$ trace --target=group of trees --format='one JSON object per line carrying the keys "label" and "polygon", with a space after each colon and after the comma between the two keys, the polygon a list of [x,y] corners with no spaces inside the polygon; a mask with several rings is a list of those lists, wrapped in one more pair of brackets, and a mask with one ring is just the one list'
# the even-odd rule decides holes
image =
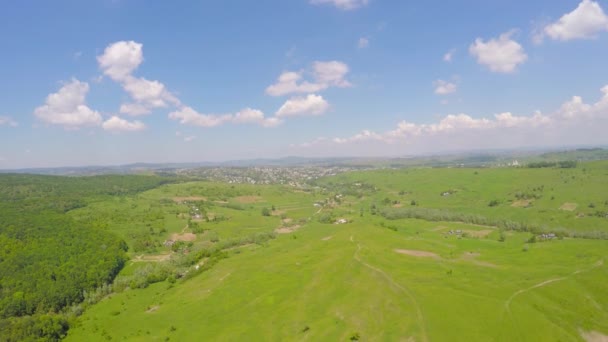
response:
{"label": "group of trees", "polygon": [[86,291],[93,291],[104,284],[110,283],[122,268],[126,260],[127,246],[125,242],[109,232],[90,226],[83,222],[77,222],[65,213],[73,209],[86,206],[87,202],[95,198],[131,194],[156,187],[169,181],[159,177],[129,176],[66,177],[0,174],[0,257],[0,341],[43,340],[55,341],[65,334],[69,326],[67,316],[62,314],[69,306],[83,301]]}
{"label": "group of trees", "polygon": [[546,161],[534,162],[527,164],[528,169],[529,168],[548,168],[552,167],[565,168],[576,168],[577,164],[577,161],[573,160],[565,160],[567,161],[562,161],[554,162]]}

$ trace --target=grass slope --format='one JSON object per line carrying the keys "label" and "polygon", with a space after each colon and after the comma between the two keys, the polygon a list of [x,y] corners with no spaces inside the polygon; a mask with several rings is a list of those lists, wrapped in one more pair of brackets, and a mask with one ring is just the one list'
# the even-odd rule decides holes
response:
{"label": "grass slope", "polygon": [[[321,188],[309,193],[273,186],[234,186],[209,183],[176,184],[149,191],[132,200],[139,205],[158,206],[166,225],[176,216],[175,209],[187,210],[189,206],[165,201],[176,196],[204,196],[214,205],[206,209],[228,216],[229,220],[216,223],[204,223],[222,239],[247,235],[250,230],[271,231],[282,225],[285,218],[301,222],[303,226],[270,242],[242,246],[224,251],[230,256],[204,272],[196,272],[192,267],[193,277],[176,283],[160,282],[145,288],[113,294],[88,309],[69,333],[67,341],[130,340],[134,341],[193,340],[297,340],[436,341],[451,340],[474,341],[579,341],[591,331],[608,334],[608,241],[566,238],[528,243],[533,234],[454,222],[433,222],[411,219],[388,220],[373,213],[372,207],[409,206],[414,199],[419,207],[436,208],[491,217],[502,217],[577,230],[607,230],[607,219],[593,214],[603,209],[607,187],[608,162],[582,164],[576,169],[445,169],[391,170],[345,174],[320,181]],[[536,194],[528,208],[514,205],[516,192]],[[261,209],[275,204],[280,215],[263,217]],[[115,203],[101,202],[93,209],[122,210]],[[340,225],[319,223],[329,217],[329,222],[345,217],[350,223]],[[574,211],[558,209],[564,202],[580,204]],[[132,272],[143,263],[133,263],[122,272]],[[128,227],[110,224],[107,228],[120,232]],[[205,232],[191,248],[204,243]],[[323,209],[312,207],[315,202],[325,202]],[[224,202],[241,204],[240,208],[225,206]],[[495,198],[501,204],[491,207],[487,204]],[[74,212],[76,216],[84,214],[84,208]],[[162,253],[162,246],[149,253]],[[458,230],[467,234],[449,234]]]}

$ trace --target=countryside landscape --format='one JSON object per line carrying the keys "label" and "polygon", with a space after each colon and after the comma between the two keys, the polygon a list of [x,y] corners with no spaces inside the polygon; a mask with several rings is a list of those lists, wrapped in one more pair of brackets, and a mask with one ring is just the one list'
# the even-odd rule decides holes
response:
{"label": "countryside landscape", "polygon": [[262,1],[26,0],[0,3],[0,342],[191,341],[391,341],[418,342],[557,341],[608,342],[608,34],[608,0],[512,1],[266,0]]}
{"label": "countryside landscape", "polygon": [[[607,244],[608,199],[606,192],[608,161],[537,161],[519,167],[437,167],[377,168],[320,177],[302,185],[230,183],[167,175],[108,175],[75,177],[16,174],[2,174],[2,288],[2,340],[17,341],[36,337],[71,341],[142,340],[330,340],[398,340],[423,341],[446,340],[576,340],[601,341],[608,329]],[[601,154],[605,150],[554,153],[550,157]]]}

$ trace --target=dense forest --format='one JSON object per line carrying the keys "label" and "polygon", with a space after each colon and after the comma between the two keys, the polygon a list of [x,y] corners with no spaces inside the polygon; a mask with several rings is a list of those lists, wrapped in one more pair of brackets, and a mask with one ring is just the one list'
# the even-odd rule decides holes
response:
{"label": "dense forest", "polygon": [[64,213],[75,208],[86,206],[88,202],[106,197],[128,195],[157,187],[174,179],[149,176],[118,176],[65,177],[0,174],[0,341],[52,341],[61,338],[69,328],[68,315],[64,314],[71,305],[81,302],[85,292],[111,282],[125,264],[127,247],[126,243],[111,233],[88,226],[82,222],[76,222]]}

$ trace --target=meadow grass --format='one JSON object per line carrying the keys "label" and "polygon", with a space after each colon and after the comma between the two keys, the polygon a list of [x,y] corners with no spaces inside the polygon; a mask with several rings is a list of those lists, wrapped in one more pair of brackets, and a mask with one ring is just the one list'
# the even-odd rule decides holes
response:
{"label": "meadow grass", "polygon": [[[283,224],[279,216],[261,216],[261,209],[273,205],[286,217],[302,223],[300,228],[264,243],[239,246],[225,251],[227,256],[205,272],[191,270],[187,280],[163,281],[144,288],[116,293],[87,309],[69,333],[67,341],[128,340],[139,341],[238,340],[283,341],[287,340],[446,341],[575,341],[582,340],[585,332],[596,331],[608,335],[608,248],[608,241],[572,238],[530,241],[534,234],[463,223],[406,219],[389,220],[371,209],[393,207],[396,201],[407,207],[414,198],[418,206],[563,227],[584,231],[605,231],[608,220],[591,214],[603,206],[608,176],[608,163],[584,163],[576,169],[441,169],[389,170],[345,174],[316,182],[319,187],[309,192],[299,192],[280,186],[227,185],[201,182],[164,186],[131,199],[139,206],[151,208],[162,200],[166,224],[177,210],[188,210],[182,204],[163,201],[176,196],[205,196],[208,200],[242,204],[238,209],[214,205],[208,208],[231,218],[218,223],[204,223],[219,234],[220,240],[247,235],[252,231],[272,231]],[[517,192],[540,193],[528,208],[511,205]],[[322,215],[348,219],[348,224],[319,223]],[[578,203],[579,207],[573,211],[558,209],[563,202]],[[96,207],[121,211],[114,203],[100,202]],[[126,267],[122,274],[132,274],[141,262]],[[243,203],[241,196],[257,196],[253,203]],[[311,204],[325,200],[326,206],[318,210]],[[487,206],[492,199],[499,199],[499,206]],[[77,209],[74,215],[83,215],[88,209]],[[118,231],[126,226],[112,226],[106,228]],[[176,231],[186,220],[176,223]],[[590,209],[587,202],[598,203]]]}

